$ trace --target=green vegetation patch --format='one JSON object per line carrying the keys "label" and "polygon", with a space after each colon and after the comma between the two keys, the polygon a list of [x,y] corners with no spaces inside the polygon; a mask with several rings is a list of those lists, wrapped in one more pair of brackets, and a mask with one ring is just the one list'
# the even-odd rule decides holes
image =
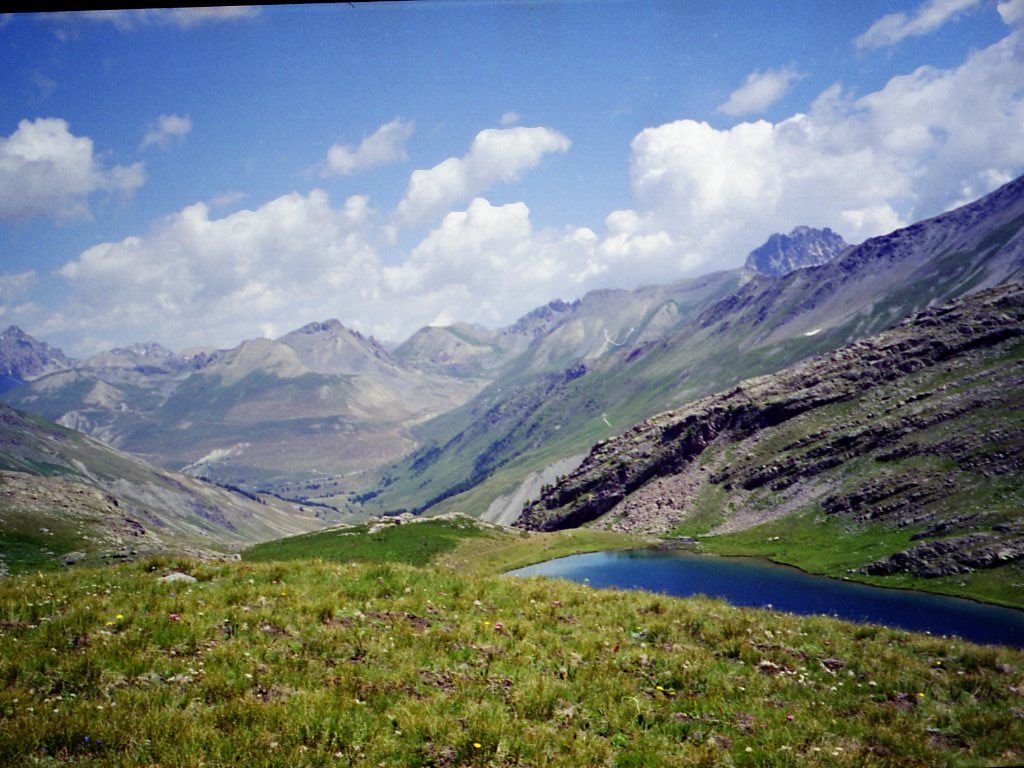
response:
{"label": "green vegetation patch", "polygon": [[393,562],[424,566],[442,554],[451,552],[462,540],[484,538],[504,540],[514,535],[466,518],[430,520],[401,524],[385,524],[376,531],[373,524],[325,530],[276,540],[256,545],[244,553],[243,558],[249,561],[279,561],[315,558],[336,562]]}
{"label": "green vegetation patch", "polygon": [[[207,564],[156,562],[10,578],[0,581],[0,765],[69,764],[110,768],[141,765],[387,766],[954,766],[1020,762],[1024,757],[1024,721],[1019,716],[1024,652],[832,620],[734,608],[710,599],[675,599],[646,593],[598,590],[560,581],[474,576],[452,569],[419,569],[395,564],[306,562]],[[162,583],[157,579],[171,567],[190,571],[196,583]]]}

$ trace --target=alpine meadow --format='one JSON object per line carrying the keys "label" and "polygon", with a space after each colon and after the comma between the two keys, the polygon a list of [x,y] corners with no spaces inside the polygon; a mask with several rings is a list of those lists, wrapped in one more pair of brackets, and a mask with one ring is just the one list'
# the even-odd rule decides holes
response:
{"label": "alpine meadow", "polygon": [[1024,765],[1024,0],[865,0],[856,4],[553,0],[541,3],[427,1],[114,9],[96,5],[0,14],[0,765],[111,767],[515,766],[986,767]]}

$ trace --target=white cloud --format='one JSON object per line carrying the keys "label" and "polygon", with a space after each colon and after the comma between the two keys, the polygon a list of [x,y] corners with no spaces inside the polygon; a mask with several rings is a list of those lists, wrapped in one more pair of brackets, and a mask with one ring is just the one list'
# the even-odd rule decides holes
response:
{"label": "white cloud", "polygon": [[808,111],[779,122],[744,122],[724,131],[687,119],[647,129],[633,139],[631,169],[634,196],[648,235],[658,226],[671,237],[689,264],[703,269],[734,266],[771,231],[786,231],[798,224],[832,227],[853,242],[889,231],[904,223],[940,212],[955,204],[984,194],[1024,170],[1024,65],[1020,33],[1014,33],[991,47],[971,54],[961,66],[949,69],[921,68],[908,75],[893,78],[883,89],[857,99],[847,96],[837,84],[823,92]]}
{"label": "white cloud", "polygon": [[1024,0],[1005,0],[1007,1],[998,3],[997,10],[1006,25],[1014,25],[1024,21]]}
{"label": "white cloud", "polygon": [[340,209],[331,209],[326,193],[317,189],[307,195],[287,194],[252,211],[246,210],[213,220],[205,203],[194,204],[160,222],[149,235],[93,246],[58,271],[72,286],[74,297],[50,324],[50,331],[117,338],[128,327],[135,338],[153,338],[179,346],[230,344],[251,336],[263,325],[289,329],[311,318],[351,313],[351,306],[366,306],[374,297],[378,281],[377,257],[368,239],[371,210],[365,197],[350,197]]}
{"label": "white cloud", "polygon": [[872,24],[870,28],[854,40],[854,45],[859,49],[874,49],[896,44],[909,37],[922,36],[932,32],[948,22],[981,5],[981,0],[929,0],[916,9],[913,15],[909,16],[901,12],[887,14]]}
{"label": "white cloud", "polygon": [[499,121],[501,126],[506,127],[514,125],[521,121],[521,116],[517,113],[513,111],[508,111],[503,113]]}
{"label": "white cloud", "polygon": [[20,299],[37,283],[38,277],[35,270],[27,270],[20,272],[0,272],[0,303],[6,304],[8,302]]}
{"label": "white cloud", "polygon": [[72,135],[65,120],[54,118],[40,118],[33,121],[22,120],[15,132],[8,137],[0,137],[0,221],[13,221],[41,217],[62,221],[90,216],[89,196],[99,191],[129,194],[145,183],[142,164],[104,168],[94,151],[92,139]]}
{"label": "white cloud", "polygon": [[181,116],[173,115],[162,115],[157,119],[156,123],[145,135],[141,145],[142,150],[154,144],[165,150],[174,140],[183,141],[185,136],[192,130],[192,122],[188,115]]}
{"label": "white cloud", "polygon": [[189,29],[203,24],[233,22],[251,19],[259,14],[259,8],[244,6],[229,6],[223,7],[169,8],[109,10],[101,10],[72,13],[64,12],[44,15],[45,17],[63,27],[80,20],[98,24],[109,24],[122,31],[129,31],[137,27],[149,25],[174,26],[183,29]]}
{"label": "white cloud", "polygon": [[392,220],[381,221],[361,196],[333,209],[324,192],[286,195],[255,209],[213,219],[206,205],[193,205],[159,223],[149,234],[91,248],[60,271],[71,287],[71,300],[44,331],[72,338],[116,339],[119,343],[149,336],[175,347],[212,343],[230,345],[266,329],[287,330],[313,319],[335,316],[364,332],[399,341],[424,323],[465,320],[498,326],[557,296],[571,300],[594,288],[635,286],[735,266],[770,233],[803,224],[832,227],[853,243],[983,194],[1024,171],[1024,60],[1020,32],[1014,32],[998,43],[971,55],[959,66],[947,69],[924,67],[889,81],[881,90],[857,98],[836,85],[822,92],[807,111],[777,122],[747,121],[723,130],[692,120],[679,120],[640,131],[631,144],[632,209],[609,212],[600,233],[581,227],[535,228],[524,202],[494,205],[472,190],[517,177],[551,151],[566,151],[569,139],[543,128],[482,131],[465,156],[414,174],[404,201],[406,216],[441,211],[422,241],[406,254],[391,251],[401,240]]}
{"label": "white cloud", "polygon": [[580,294],[593,285],[593,279],[603,271],[595,258],[597,236],[587,228],[533,230],[528,207],[521,202],[497,206],[482,198],[473,199],[465,211],[453,211],[415,247],[402,265],[383,268],[383,294],[388,302],[396,302],[393,317],[412,316],[417,321],[380,328],[384,335],[400,338],[426,321],[434,324],[458,320],[496,325],[510,322],[528,310],[553,298],[553,293]]}
{"label": "white cloud", "polygon": [[806,76],[791,67],[785,67],[777,70],[756,71],[750,74],[743,85],[731,93],[728,101],[718,107],[719,111],[732,116],[742,116],[761,113],[777,101],[786,93],[793,82]]}
{"label": "white cloud", "polygon": [[543,127],[515,127],[515,128],[483,130],[475,137],[467,154],[461,158],[451,157],[429,170],[417,170],[412,173],[405,195],[398,205],[397,214],[402,224],[421,223],[485,192],[496,183],[516,181],[525,172],[537,166],[545,154],[568,151],[571,141],[559,132]]}
{"label": "white cloud", "polygon": [[346,176],[380,166],[407,160],[405,145],[414,132],[414,123],[397,118],[381,126],[371,135],[363,139],[357,148],[347,145],[335,144],[328,149],[325,166],[322,171],[323,176]]}

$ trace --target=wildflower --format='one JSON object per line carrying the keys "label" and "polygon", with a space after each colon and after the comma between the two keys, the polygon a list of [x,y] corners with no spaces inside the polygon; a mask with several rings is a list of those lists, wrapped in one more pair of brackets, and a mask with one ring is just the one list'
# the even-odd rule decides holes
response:
{"label": "wildflower", "polygon": [[482,747],[481,743],[477,742],[474,742],[473,744],[473,748],[475,749],[479,749]]}
{"label": "wildflower", "polygon": [[170,613],[167,618],[171,621],[179,621],[181,620],[181,616],[179,614],[175,613]]}
{"label": "wildflower", "polygon": [[923,698],[925,697],[925,694],[922,692],[918,692],[916,697]]}
{"label": "wildflower", "polygon": [[497,632],[502,632],[504,628],[503,624],[500,622],[496,622],[494,625],[494,630]]}
{"label": "wildflower", "polygon": [[663,686],[659,685],[657,685],[656,688],[656,690],[660,691],[664,691],[664,690]]}
{"label": "wildflower", "polygon": [[123,615],[119,613],[116,617],[117,620],[123,620],[124,616]]}

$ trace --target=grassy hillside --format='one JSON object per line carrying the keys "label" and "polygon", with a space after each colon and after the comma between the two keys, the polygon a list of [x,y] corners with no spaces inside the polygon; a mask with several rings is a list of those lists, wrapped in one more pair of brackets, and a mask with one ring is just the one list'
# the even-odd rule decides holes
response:
{"label": "grassy hillside", "polygon": [[0,568],[13,572],[58,567],[64,555],[77,561],[135,557],[159,551],[220,552],[251,543],[322,527],[326,523],[312,512],[276,499],[245,496],[184,475],[161,470],[84,435],[36,417],[0,405]]}
{"label": "grassy hillside", "polygon": [[[708,599],[681,600],[641,593],[595,591],[570,583],[468,575],[456,569],[422,569],[396,564],[302,562],[205,565],[158,562],[0,580],[0,718],[0,763],[5,765],[70,764],[81,766],[189,765],[304,766],[720,765],[755,766],[943,766],[1015,763],[1024,759],[1020,691],[1024,685],[1024,653],[832,620],[738,609]],[[157,580],[171,567],[187,569],[199,580],[191,585]]]}

